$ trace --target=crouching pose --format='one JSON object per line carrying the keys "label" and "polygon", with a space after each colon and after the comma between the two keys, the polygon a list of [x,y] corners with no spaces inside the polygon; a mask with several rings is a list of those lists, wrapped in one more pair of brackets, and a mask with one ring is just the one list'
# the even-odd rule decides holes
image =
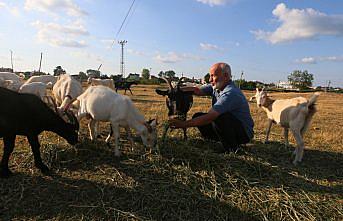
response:
{"label": "crouching pose", "polygon": [[236,151],[241,144],[249,143],[253,136],[253,128],[254,124],[250,112],[249,106],[247,100],[240,90],[240,89],[235,86],[232,80],[231,69],[229,65],[225,63],[215,63],[210,70],[210,82],[211,84],[200,87],[187,87],[181,88],[185,91],[192,91],[196,95],[210,95],[212,98],[212,107],[208,113],[198,113],[194,114],[191,120],[183,121],[175,119],[170,119],[169,122],[171,128],[178,128],[197,127],[204,138],[214,140],[221,141],[225,151]]}

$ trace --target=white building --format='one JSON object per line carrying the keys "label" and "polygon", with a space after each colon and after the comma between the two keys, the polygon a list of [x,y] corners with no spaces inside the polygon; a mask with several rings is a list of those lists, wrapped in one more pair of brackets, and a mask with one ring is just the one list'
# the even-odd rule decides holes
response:
{"label": "white building", "polygon": [[294,89],[294,87],[288,82],[282,81],[280,81],[276,84],[277,88],[290,89]]}

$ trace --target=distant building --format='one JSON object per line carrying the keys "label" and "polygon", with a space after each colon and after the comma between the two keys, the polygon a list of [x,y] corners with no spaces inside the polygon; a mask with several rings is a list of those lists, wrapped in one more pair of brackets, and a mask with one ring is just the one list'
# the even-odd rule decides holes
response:
{"label": "distant building", "polygon": [[277,88],[290,89],[296,89],[288,82],[280,81],[276,84]]}
{"label": "distant building", "polygon": [[1,67],[0,70],[0,72],[9,72],[13,73],[13,69],[11,68],[7,68]]}

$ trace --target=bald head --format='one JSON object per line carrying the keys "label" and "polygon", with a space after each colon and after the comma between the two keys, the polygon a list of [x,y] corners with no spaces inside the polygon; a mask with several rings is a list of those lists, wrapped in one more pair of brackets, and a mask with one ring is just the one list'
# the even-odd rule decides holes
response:
{"label": "bald head", "polygon": [[229,79],[230,80],[232,79],[231,70],[230,66],[226,63],[220,62],[221,63],[217,63],[211,66],[213,67],[210,68],[210,72],[215,73],[220,73],[224,76],[227,76]]}

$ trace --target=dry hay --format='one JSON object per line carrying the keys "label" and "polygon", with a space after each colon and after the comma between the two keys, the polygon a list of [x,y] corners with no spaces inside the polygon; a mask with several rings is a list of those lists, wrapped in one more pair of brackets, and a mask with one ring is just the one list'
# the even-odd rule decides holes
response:
{"label": "dry hay", "polygon": [[[42,146],[41,150],[43,159],[54,172],[51,177],[42,175],[33,165],[33,158],[27,142],[23,137],[17,137],[16,148],[9,163],[14,175],[10,179],[0,179],[0,220],[166,220],[343,220],[343,187],[343,143],[341,136],[343,132],[343,95],[324,93],[320,97],[318,103],[319,112],[315,115],[312,125],[305,138],[306,148],[303,163],[298,167],[294,167],[291,162],[291,153],[295,144],[292,135],[290,140],[293,147],[284,148],[281,127],[273,126],[269,144],[263,144],[266,114],[251,103],[251,110],[255,123],[255,139],[242,154],[217,154],[214,149],[220,144],[203,141],[196,129],[188,129],[189,140],[183,142],[181,130],[175,130],[169,135],[165,145],[160,145],[160,151],[156,153],[146,149],[137,141],[132,152],[123,130],[121,134],[122,157],[114,158],[114,151],[106,146],[103,140],[108,130],[108,124],[102,123],[103,138],[96,142],[89,141],[86,121],[82,121],[81,143],[73,148],[55,134],[44,132],[40,137]],[[139,109],[145,114],[146,118],[153,118],[158,114],[160,123],[167,119],[164,97],[155,95],[155,86],[145,86],[139,85],[133,87],[133,100]],[[210,98],[196,98],[190,115],[198,111],[207,111],[210,107]],[[273,97],[278,98],[295,97],[294,93],[289,94],[273,93]],[[253,92],[245,92],[248,98]],[[307,98],[311,94],[302,94]]]}

